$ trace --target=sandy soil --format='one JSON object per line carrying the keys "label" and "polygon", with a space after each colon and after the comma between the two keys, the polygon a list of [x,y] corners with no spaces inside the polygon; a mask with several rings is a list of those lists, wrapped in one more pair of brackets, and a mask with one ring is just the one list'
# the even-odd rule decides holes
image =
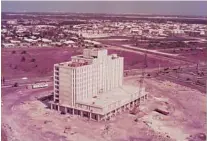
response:
{"label": "sandy soil", "polygon": [[[149,98],[146,103],[142,104],[140,107],[140,111],[136,116],[132,115],[127,112],[119,114],[110,121],[106,122],[94,122],[80,117],[68,115],[60,115],[59,112],[48,109],[45,104],[37,99],[37,97],[41,97],[50,93],[52,88],[36,90],[21,89],[7,90],[2,90],[3,108],[3,113],[2,120],[4,125],[4,128],[12,141],[15,139],[23,141],[44,141],[51,140],[64,141],[68,140],[73,141],[78,141],[82,140],[87,141],[98,141],[96,140],[105,141],[127,141],[131,140],[138,141],[185,141],[187,137],[200,133],[204,133],[206,129],[205,128],[206,123],[205,121],[206,115],[205,102],[206,104],[205,94],[195,90],[167,81],[162,81],[155,79],[145,79],[145,83],[146,89],[149,93]],[[154,108],[165,105],[170,113],[167,117],[155,112]],[[130,77],[124,80],[127,83],[138,83],[138,77]],[[108,131],[104,130],[106,125],[110,127]],[[138,117],[138,122],[133,121]]]}

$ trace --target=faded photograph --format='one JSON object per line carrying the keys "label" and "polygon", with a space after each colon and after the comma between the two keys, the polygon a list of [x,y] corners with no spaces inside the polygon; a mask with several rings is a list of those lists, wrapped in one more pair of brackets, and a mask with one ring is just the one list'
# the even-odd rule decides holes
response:
{"label": "faded photograph", "polygon": [[189,1],[75,1],[2,1],[1,22],[1,120],[1,141],[8,141],[206,141],[206,81],[207,69],[206,65],[207,55],[207,14],[206,10],[207,2]]}

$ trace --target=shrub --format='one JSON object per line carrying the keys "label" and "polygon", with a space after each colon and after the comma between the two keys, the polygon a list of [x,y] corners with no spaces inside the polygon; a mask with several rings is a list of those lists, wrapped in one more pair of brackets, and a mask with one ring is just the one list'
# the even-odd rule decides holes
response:
{"label": "shrub", "polygon": [[5,78],[3,76],[2,78],[2,82],[4,83],[5,82]]}
{"label": "shrub", "polygon": [[17,52],[14,50],[13,49],[12,54],[15,54]]}
{"label": "shrub", "polygon": [[26,60],[24,56],[21,58],[21,62],[24,62]]}
{"label": "shrub", "polygon": [[14,69],[17,69],[17,65],[15,65]]}
{"label": "shrub", "polygon": [[26,54],[26,51],[25,50],[20,53],[22,54]]}
{"label": "shrub", "polygon": [[35,62],[37,60],[33,58],[32,57],[31,62]]}
{"label": "shrub", "polygon": [[13,86],[14,87],[18,87],[18,83],[16,81]]}

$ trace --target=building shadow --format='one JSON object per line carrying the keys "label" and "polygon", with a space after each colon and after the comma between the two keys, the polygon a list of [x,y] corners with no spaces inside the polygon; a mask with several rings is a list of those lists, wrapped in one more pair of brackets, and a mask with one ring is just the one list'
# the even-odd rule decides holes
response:
{"label": "building shadow", "polygon": [[50,109],[50,103],[48,102],[53,101],[53,94],[52,93],[49,95],[43,96],[39,98],[36,99],[40,101],[47,107],[45,108]]}

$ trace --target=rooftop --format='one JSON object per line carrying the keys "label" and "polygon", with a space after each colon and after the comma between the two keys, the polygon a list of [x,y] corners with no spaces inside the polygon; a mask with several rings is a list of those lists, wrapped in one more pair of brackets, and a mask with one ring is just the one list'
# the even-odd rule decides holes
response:
{"label": "rooftop", "polygon": [[[77,101],[77,103],[88,105],[94,106],[98,107],[103,108],[110,105],[118,102],[123,103],[124,103],[129,100],[136,95],[140,94],[139,93],[139,88],[135,86],[131,85],[124,85],[121,87],[119,87],[112,90],[104,93],[101,93],[97,96],[92,97],[94,98],[90,98],[82,100]],[[138,96],[141,97],[141,96],[142,95]],[[140,93],[143,94],[145,93]]]}
{"label": "rooftop", "polygon": [[63,66],[74,67],[78,67],[88,65],[88,62],[76,62],[68,61],[70,62],[65,62],[58,64],[55,65]]}

